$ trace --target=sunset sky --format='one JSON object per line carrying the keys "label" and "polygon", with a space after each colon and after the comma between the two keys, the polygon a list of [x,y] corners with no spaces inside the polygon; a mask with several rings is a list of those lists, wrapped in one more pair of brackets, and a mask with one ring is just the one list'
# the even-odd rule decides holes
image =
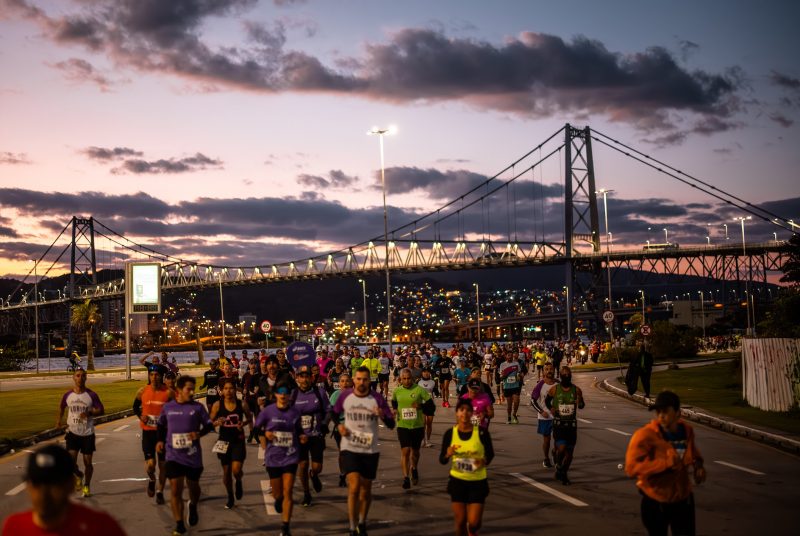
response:
{"label": "sunset sky", "polygon": [[[25,273],[73,215],[92,216],[134,241],[182,258],[235,266],[295,260],[360,242],[383,233],[378,140],[365,134],[371,126],[397,125],[397,135],[385,139],[391,229],[435,209],[501,170],[564,125],[590,126],[740,197],[800,223],[800,70],[797,2],[484,1],[162,0],[0,0],[0,276]],[[609,219],[615,242],[641,245],[649,236],[647,227],[670,229],[670,239],[687,245],[719,240],[738,213],[707,196],[595,146],[597,187],[616,190],[609,200]],[[562,165],[554,158],[532,176],[545,200],[542,214],[518,221],[556,239]],[[754,239],[788,238],[788,232],[755,222],[749,230]],[[471,222],[470,231],[480,234],[479,212]]]}

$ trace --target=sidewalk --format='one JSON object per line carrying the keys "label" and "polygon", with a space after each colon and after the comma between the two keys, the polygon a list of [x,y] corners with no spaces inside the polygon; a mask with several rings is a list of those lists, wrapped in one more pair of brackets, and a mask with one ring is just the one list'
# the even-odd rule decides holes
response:
{"label": "sidewalk", "polygon": [[[721,430],[764,443],[800,456],[800,435],[765,427],[754,427],[751,423],[712,413],[699,407],[689,406],[681,406],[682,416],[689,420],[713,427]],[[639,393],[630,396],[624,388],[615,385],[608,378],[597,384],[604,390],[642,405],[647,406],[652,402]]]}

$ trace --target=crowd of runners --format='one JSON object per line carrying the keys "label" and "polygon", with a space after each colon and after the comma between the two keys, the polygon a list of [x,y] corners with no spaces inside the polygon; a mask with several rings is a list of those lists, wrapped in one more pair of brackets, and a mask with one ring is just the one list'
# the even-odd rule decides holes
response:
{"label": "crowd of runners", "polygon": [[[400,347],[392,356],[378,346],[362,351],[351,346],[319,347],[314,364],[293,368],[282,348],[269,356],[265,350],[227,355],[221,352],[199,379],[180,373],[166,355],[146,354],[140,362],[148,368],[148,384],[138,391],[132,405],[140,424],[147,496],[164,505],[167,481],[175,535],[180,535],[199,522],[200,478],[204,468],[200,438],[210,433],[217,433],[212,449],[221,464],[226,508],[234,508],[244,495],[243,477],[248,441],[261,445],[257,462],[266,468],[275,510],[281,517],[280,535],[291,535],[295,480],[300,480],[303,506],[309,506],[322,489],[323,455],[328,434],[333,438],[337,449],[338,486],[347,489],[348,534],[362,536],[368,533],[368,516],[380,458],[378,428],[395,429],[400,447],[401,488],[407,490],[419,484],[422,448],[434,446],[431,435],[437,407],[454,408],[454,417],[439,442],[439,463],[450,466],[446,489],[451,498],[456,535],[477,535],[482,525],[483,509],[489,492],[488,469],[495,455],[490,429],[495,418],[508,425],[517,425],[523,384],[528,385],[531,404],[537,414],[543,466],[554,469],[554,477],[564,485],[570,485],[569,472],[578,435],[577,414],[585,405],[581,389],[571,382],[570,346],[527,344],[455,345],[446,350],[428,344]],[[79,370],[74,373],[75,387],[64,395],[59,407],[58,427],[67,411],[66,447],[74,461],[74,488],[85,496],[91,496],[92,458],[95,448],[93,418],[105,412],[98,395],[86,387],[86,372]],[[195,398],[200,390],[205,390],[205,405]],[[692,463],[703,461],[694,447]],[[77,455],[82,454],[83,470],[78,470]],[[679,439],[686,450],[686,432]],[[184,487],[189,499],[185,512]]]}

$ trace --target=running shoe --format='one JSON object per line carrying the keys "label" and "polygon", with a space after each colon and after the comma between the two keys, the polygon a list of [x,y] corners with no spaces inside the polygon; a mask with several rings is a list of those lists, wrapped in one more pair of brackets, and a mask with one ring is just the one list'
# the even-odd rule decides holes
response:
{"label": "running shoe", "polygon": [[313,488],[315,492],[320,493],[322,490],[323,485],[322,484],[321,480],[318,474],[312,472],[310,477],[312,485]]}
{"label": "running shoe", "polygon": [[311,502],[312,502],[312,498],[310,493],[304,493],[303,499],[302,502],[302,506],[310,506]]}
{"label": "running shoe", "polygon": [[190,502],[189,505],[189,512],[188,521],[190,526],[194,526],[198,524],[199,520],[197,505]]}
{"label": "running shoe", "polygon": [[545,458],[547,459],[544,459],[543,464],[542,464],[544,468],[552,468],[553,466],[549,458]]}
{"label": "running shoe", "polygon": [[159,491],[156,494],[156,504],[161,505],[165,504],[165,500],[164,497],[163,492]]}
{"label": "running shoe", "polygon": [[562,477],[561,481],[563,485],[571,485],[571,482],[566,473],[562,473]]}
{"label": "running shoe", "polygon": [[511,422],[513,424],[519,424],[519,420],[518,420],[517,416],[513,416]]}
{"label": "running shoe", "polygon": [[291,536],[291,532],[288,526],[289,525],[282,527],[281,531],[279,534],[279,536]]}
{"label": "running shoe", "polygon": [[450,406],[449,402],[445,401],[442,403],[442,407],[449,408]]}
{"label": "running shoe", "polygon": [[82,476],[75,475],[75,491],[79,493],[81,492],[83,485],[83,481]]}
{"label": "running shoe", "polygon": [[187,530],[183,522],[178,522],[172,532],[172,536],[179,536],[184,534],[188,531]]}
{"label": "running shoe", "polygon": [[358,530],[353,530],[349,532],[349,535],[351,536],[359,536]]}
{"label": "running shoe", "polygon": [[147,496],[152,498],[155,494],[155,479],[153,478],[148,481],[147,488]]}
{"label": "running shoe", "polygon": [[512,422],[510,418],[508,418],[506,422],[506,424],[511,424]]}
{"label": "running shoe", "polygon": [[419,479],[419,473],[417,468],[412,468],[411,473],[411,481],[413,485],[418,485]]}
{"label": "running shoe", "polygon": [[233,495],[228,495],[227,501],[225,505],[225,508],[228,509],[232,509],[234,505],[234,499]]}
{"label": "running shoe", "polygon": [[243,486],[242,481],[243,480],[239,479],[235,481],[235,496],[237,500],[241,500],[243,496]]}
{"label": "running shoe", "polygon": [[367,534],[366,523],[359,523],[358,526],[358,536],[367,536]]}
{"label": "running shoe", "polygon": [[82,496],[85,498],[91,497],[91,494],[89,485],[84,485],[82,489]]}
{"label": "running shoe", "polygon": [[410,479],[408,477],[404,477],[403,479],[402,486],[403,489],[410,489],[411,485]]}
{"label": "running shoe", "polygon": [[274,507],[277,513],[282,513],[283,504],[283,497],[275,498],[275,502]]}

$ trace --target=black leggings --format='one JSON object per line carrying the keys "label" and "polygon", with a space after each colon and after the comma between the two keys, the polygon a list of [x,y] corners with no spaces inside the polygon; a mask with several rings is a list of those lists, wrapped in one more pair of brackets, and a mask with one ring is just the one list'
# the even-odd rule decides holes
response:
{"label": "black leggings", "polygon": [[672,529],[672,536],[695,536],[695,511],[693,495],[691,495],[685,500],[673,503],[661,503],[643,495],[641,506],[642,521],[650,536],[667,536],[669,527]]}

